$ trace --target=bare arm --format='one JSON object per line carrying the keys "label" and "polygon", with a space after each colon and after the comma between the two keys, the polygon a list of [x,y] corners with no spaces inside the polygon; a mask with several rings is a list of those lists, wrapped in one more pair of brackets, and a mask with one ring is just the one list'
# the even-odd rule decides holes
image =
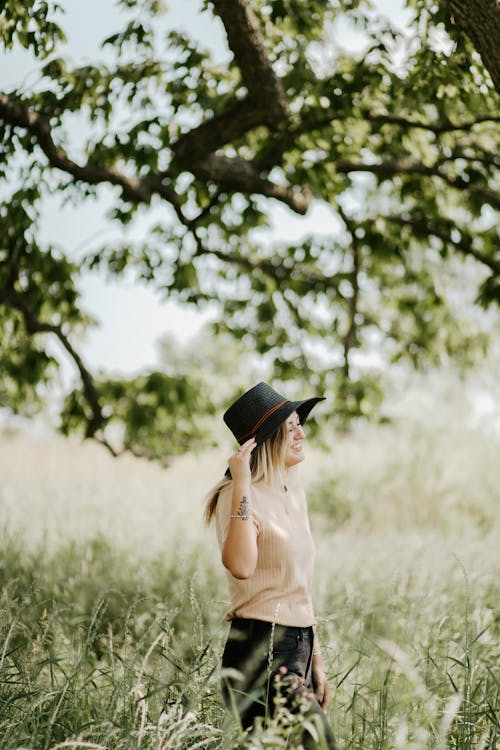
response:
{"label": "bare arm", "polygon": [[316,696],[316,697],[322,708],[325,708],[328,702],[329,696],[329,688],[321,653],[317,653],[313,655],[312,662],[312,674],[313,684]]}
{"label": "bare arm", "polygon": [[250,457],[256,441],[252,438],[244,443],[241,447],[228,461],[233,479],[233,487],[230,522],[228,532],[222,548],[222,563],[236,579],[247,579],[254,573],[257,562],[257,530],[252,515],[250,490],[251,490]]}
{"label": "bare arm", "polygon": [[313,625],[314,636],[312,662],[312,678],[314,690],[318,701],[323,709],[326,707],[329,699],[329,686],[327,680],[321,652],[317,630],[317,626]]}

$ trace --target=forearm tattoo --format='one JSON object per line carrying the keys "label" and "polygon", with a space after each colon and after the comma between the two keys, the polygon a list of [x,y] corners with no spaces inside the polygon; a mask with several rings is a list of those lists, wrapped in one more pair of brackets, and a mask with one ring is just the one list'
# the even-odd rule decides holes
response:
{"label": "forearm tattoo", "polygon": [[238,517],[242,520],[247,520],[252,516],[252,512],[248,498],[243,495],[239,505],[238,510],[234,517]]}

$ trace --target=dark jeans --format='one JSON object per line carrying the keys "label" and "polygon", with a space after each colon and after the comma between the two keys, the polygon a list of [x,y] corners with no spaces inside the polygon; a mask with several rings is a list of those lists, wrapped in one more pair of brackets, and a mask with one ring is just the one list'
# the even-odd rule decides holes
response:
{"label": "dark jeans", "polygon": [[[236,618],[231,621],[231,627],[224,651],[222,662],[223,669],[222,688],[226,705],[238,716],[243,728],[251,730],[257,717],[272,718],[279,704],[284,704],[288,710],[291,720],[284,729],[307,749],[335,748],[334,737],[326,716],[314,695],[311,677],[313,634],[312,627],[303,628],[277,625],[259,620]],[[302,724],[306,721],[314,726],[319,739],[315,738]]]}

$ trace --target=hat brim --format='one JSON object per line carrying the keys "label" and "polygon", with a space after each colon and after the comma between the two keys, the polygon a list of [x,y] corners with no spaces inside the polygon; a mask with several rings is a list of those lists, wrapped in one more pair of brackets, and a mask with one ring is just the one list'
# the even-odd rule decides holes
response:
{"label": "hat brim", "polygon": [[284,404],[271,415],[255,434],[256,444],[259,445],[268,440],[285,420],[296,410],[301,424],[305,423],[313,407],[319,402],[326,399],[323,397],[314,397],[308,399],[297,401],[289,401]]}
{"label": "hat brim", "polygon": [[[257,432],[255,435],[257,445],[261,444],[272,436],[283,422],[296,410],[301,424],[303,425],[307,419],[313,407],[319,402],[325,400],[325,397],[313,397],[308,399],[297,401],[288,401],[273,414]],[[224,475],[231,478],[231,473],[228,467]]]}

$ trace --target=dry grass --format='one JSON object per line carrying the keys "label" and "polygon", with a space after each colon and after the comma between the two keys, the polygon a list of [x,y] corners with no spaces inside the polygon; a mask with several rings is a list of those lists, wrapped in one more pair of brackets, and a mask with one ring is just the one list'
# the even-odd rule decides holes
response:
{"label": "dry grass", "polygon": [[[239,734],[225,722],[217,684],[217,668],[225,632],[221,618],[228,597],[213,534],[201,525],[203,495],[224,469],[229,443],[209,452],[182,457],[167,470],[126,456],[114,461],[97,445],[13,435],[0,438],[0,497],[4,526],[1,690],[3,750],[18,748],[84,747],[84,742],[109,748],[237,747]],[[499,737],[500,573],[498,462],[500,442],[493,426],[475,424],[461,391],[450,389],[441,409],[425,407],[426,395],[411,395],[398,422],[327,437],[328,452],[311,448],[301,476],[308,490],[316,542],[316,606],[333,694],[330,715],[342,748],[495,748]],[[256,746],[272,747],[271,735],[256,739]]]}

